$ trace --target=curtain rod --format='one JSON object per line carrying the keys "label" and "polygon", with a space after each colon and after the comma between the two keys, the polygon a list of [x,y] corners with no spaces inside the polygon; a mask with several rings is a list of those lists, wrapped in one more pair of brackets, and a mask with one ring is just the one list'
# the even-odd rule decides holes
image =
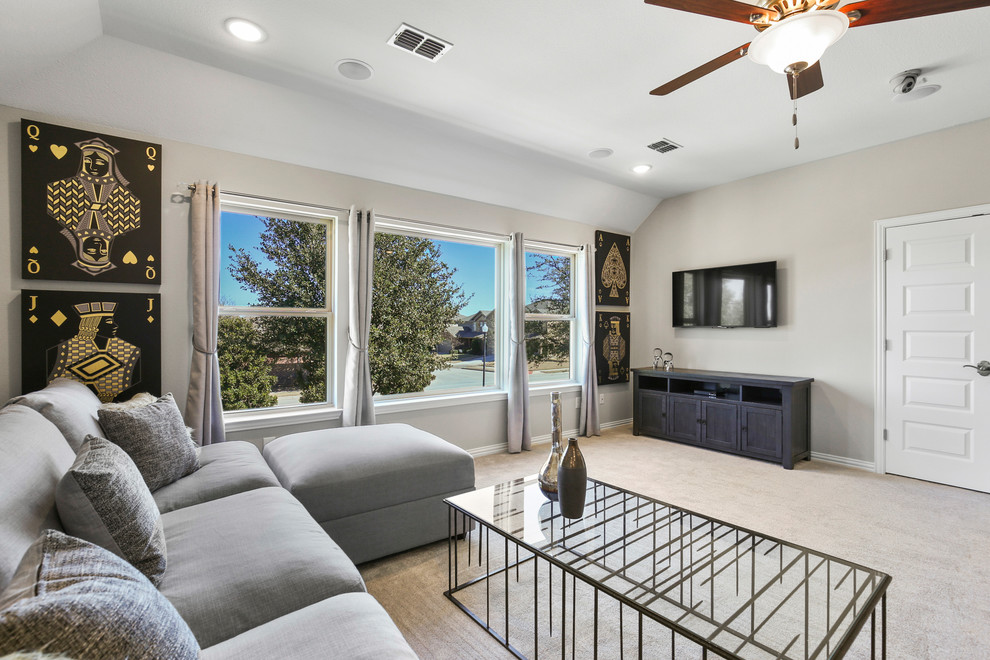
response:
{"label": "curtain rod", "polygon": [[[457,232],[469,231],[476,234],[485,235],[504,240],[508,235],[499,233],[451,226],[385,215],[379,216],[375,216],[387,222],[390,221],[418,225],[425,228],[433,228]],[[349,209],[299,202],[220,189],[220,194],[225,195],[237,196],[251,199],[304,206],[342,213],[348,213]],[[584,245],[574,245],[550,241],[533,240],[532,243],[540,245],[553,246],[570,250],[580,251],[584,249]],[[190,190],[195,190],[196,186],[192,184],[184,184]]]}
{"label": "curtain rod", "polygon": [[376,226],[379,220],[383,221],[382,224],[388,227],[390,222],[399,224],[398,228],[402,228],[402,225],[406,225],[405,229],[410,229],[409,225],[427,230],[438,230],[447,231],[453,233],[468,233],[480,236],[486,236],[503,241],[509,238],[508,234],[458,227],[436,223],[384,215],[380,215],[376,214]]}
{"label": "curtain rod", "polygon": [[[223,195],[235,196],[267,202],[286,204],[301,207],[305,207],[345,214],[350,210],[347,209],[317,204],[307,203],[239,192],[221,189],[219,193]],[[184,184],[190,190],[195,190],[196,186],[193,184]]]}

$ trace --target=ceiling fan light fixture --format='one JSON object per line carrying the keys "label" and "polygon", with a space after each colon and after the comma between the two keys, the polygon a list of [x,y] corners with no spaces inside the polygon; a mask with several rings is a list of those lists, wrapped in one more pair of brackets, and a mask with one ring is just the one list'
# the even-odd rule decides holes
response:
{"label": "ceiling fan light fixture", "polygon": [[797,73],[814,64],[821,58],[827,48],[840,39],[849,27],[849,20],[845,13],[834,10],[816,10],[794,15],[775,23],[757,36],[750,45],[748,53],[750,58],[757,63],[766,65],[777,73]]}

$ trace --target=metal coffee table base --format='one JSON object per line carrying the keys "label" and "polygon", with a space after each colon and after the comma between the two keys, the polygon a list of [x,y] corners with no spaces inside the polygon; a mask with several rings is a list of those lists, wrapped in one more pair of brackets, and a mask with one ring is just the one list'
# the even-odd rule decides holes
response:
{"label": "metal coffee table base", "polygon": [[[885,574],[745,530],[592,480],[584,518],[573,522],[560,517],[557,505],[533,496],[534,483],[520,480],[448,499],[450,518],[448,598],[518,658],[801,658],[843,658],[855,644],[858,656],[886,659],[886,589],[891,579]],[[869,636],[859,634],[869,619]]]}

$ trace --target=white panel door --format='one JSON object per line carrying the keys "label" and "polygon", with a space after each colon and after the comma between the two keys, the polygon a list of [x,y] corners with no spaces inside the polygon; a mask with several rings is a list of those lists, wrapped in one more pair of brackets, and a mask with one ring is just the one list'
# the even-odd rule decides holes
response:
{"label": "white panel door", "polygon": [[964,366],[990,359],[990,216],[973,217],[887,228],[886,233],[886,416],[885,464],[887,472],[990,493],[990,376],[982,377],[977,369]]}

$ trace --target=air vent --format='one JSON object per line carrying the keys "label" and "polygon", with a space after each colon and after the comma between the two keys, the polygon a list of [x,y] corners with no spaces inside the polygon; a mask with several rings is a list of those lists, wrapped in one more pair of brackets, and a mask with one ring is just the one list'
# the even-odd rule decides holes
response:
{"label": "air vent", "polygon": [[413,53],[434,62],[452,48],[452,44],[403,23],[386,43]]}
{"label": "air vent", "polygon": [[647,147],[660,153],[666,153],[682,147],[680,145],[666,139],[661,139],[661,140],[649,145]]}

